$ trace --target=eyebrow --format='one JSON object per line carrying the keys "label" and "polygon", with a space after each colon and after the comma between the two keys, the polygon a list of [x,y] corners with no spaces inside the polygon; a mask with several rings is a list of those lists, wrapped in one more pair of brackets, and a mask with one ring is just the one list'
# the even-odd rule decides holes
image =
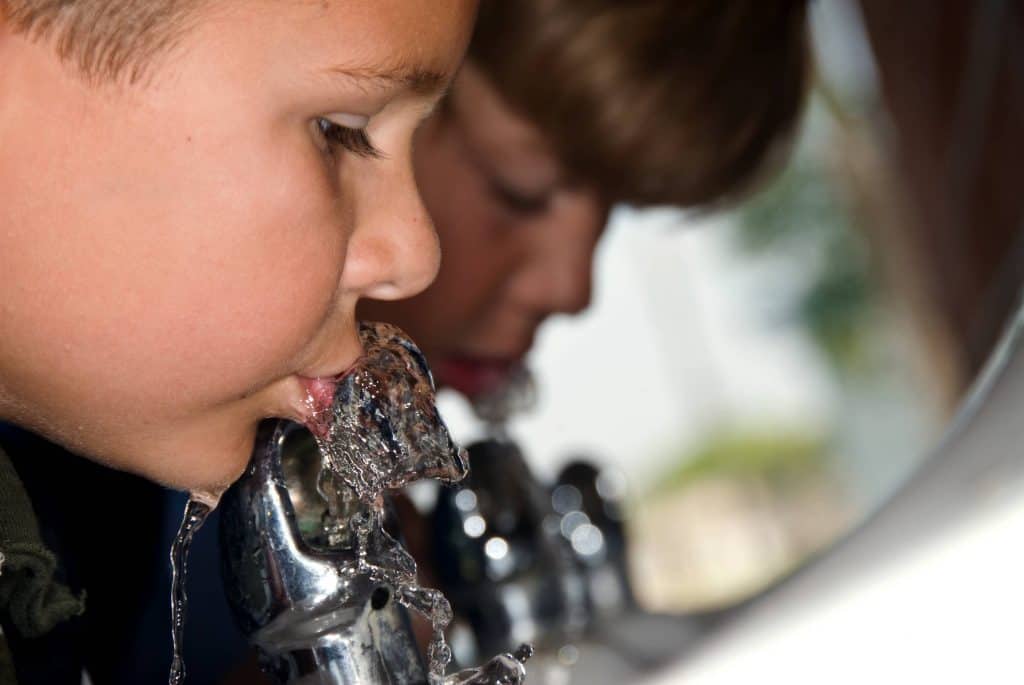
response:
{"label": "eyebrow", "polygon": [[398,87],[420,95],[428,96],[441,94],[446,90],[449,80],[448,76],[440,72],[423,68],[402,66],[391,68],[343,65],[329,67],[326,72],[342,76],[383,88],[391,88]]}

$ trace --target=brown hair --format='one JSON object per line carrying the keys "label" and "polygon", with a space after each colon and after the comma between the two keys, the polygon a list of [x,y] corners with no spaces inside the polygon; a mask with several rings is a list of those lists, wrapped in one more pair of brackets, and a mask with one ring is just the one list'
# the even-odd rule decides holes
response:
{"label": "brown hair", "polygon": [[15,31],[29,35],[34,39],[52,41],[59,56],[75,66],[90,80],[109,80],[123,78],[130,82],[139,81],[153,58],[167,50],[183,32],[186,15],[197,6],[196,0],[0,0],[0,19],[9,23]]}
{"label": "brown hair", "polygon": [[539,127],[570,172],[598,189],[609,200],[643,204],[708,205],[740,194],[783,157],[799,117],[808,81],[809,62],[805,0],[484,0],[469,57],[490,77],[509,105]]}

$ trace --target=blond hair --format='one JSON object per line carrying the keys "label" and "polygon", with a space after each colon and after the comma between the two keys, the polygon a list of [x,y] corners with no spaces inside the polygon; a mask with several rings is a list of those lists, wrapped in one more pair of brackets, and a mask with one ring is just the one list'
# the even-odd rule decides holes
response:
{"label": "blond hair", "polygon": [[41,41],[49,41],[62,59],[77,67],[82,74],[92,80],[124,79],[132,83],[142,78],[153,59],[171,47],[186,29],[185,19],[197,4],[197,0],[0,0],[0,19],[12,26],[14,31]]}

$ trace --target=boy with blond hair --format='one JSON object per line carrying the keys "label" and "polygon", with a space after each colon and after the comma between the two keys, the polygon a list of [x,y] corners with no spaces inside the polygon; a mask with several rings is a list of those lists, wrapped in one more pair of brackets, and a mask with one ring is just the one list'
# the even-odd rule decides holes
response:
{"label": "boy with blond hair", "polygon": [[[436,103],[462,59],[475,12],[475,0],[340,0],[333,2],[259,2],[247,0],[0,0],[0,413],[0,417],[102,463],[181,490],[213,503],[246,465],[258,422],[265,417],[305,418],[307,388],[319,378],[343,373],[360,355],[354,308],[361,297],[390,299],[414,295],[433,279],[439,260],[436,238],[413,181],[411,145],[413,131]],[[69,578],[41,536],[34,508],[19,478],[18,465],[0,453],[0,620],[22,682],[79,683],[86,652],[104,649],[102,636],[90,635],[91,615],[78,578]],[[70,476],[54,464],[48,477],[57,483]],[[116,501],[119,492],[96,492],[96,497]],[[99,529],[97,538],[120,532]]]}

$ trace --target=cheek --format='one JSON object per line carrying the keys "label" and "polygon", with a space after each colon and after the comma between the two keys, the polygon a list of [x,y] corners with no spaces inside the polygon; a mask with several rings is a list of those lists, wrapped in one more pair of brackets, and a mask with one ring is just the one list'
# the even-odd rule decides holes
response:
{"label": "cheek", "polygon": [[184,312],[191,320],[176,328],[186,337],[183,347],[198,355],[197,372],[237,373],[230,385],[247,387],[294,372],[293,364],[331,312],[343,268],[350,225],[317,164],[287,163],[270,157],[240,160],[227,183],[188,183],[194,201],[176,225],[195,225],[190,237],[173,242],[174,253],[163,257],[171,266],[161,290],[171,293],[170,311]]}
{"label": "cheek", "polygon": [[[204,146],[169,133],[167,149],[136,151],[129,145],[103,145],[102,139],[74,158],[90,161],[89,169],[66,167],[51,180],[65,189],[50,205],[37,208],[22,226],[36,233],[31,258],[18,261],[32,272],[15,275],[15,282],[39,284],[22,302],[26,323],[17,328],[33,331],[41,367],[74,369],[77,384],[131,402],[163,403],[167,411],[183,411],[229,400],[294,371],[290,366],[329,313],[340,276],[347,236],[344,214],[317,163],[213,144]],[[169,400],[167,388],[178,390]]]}

